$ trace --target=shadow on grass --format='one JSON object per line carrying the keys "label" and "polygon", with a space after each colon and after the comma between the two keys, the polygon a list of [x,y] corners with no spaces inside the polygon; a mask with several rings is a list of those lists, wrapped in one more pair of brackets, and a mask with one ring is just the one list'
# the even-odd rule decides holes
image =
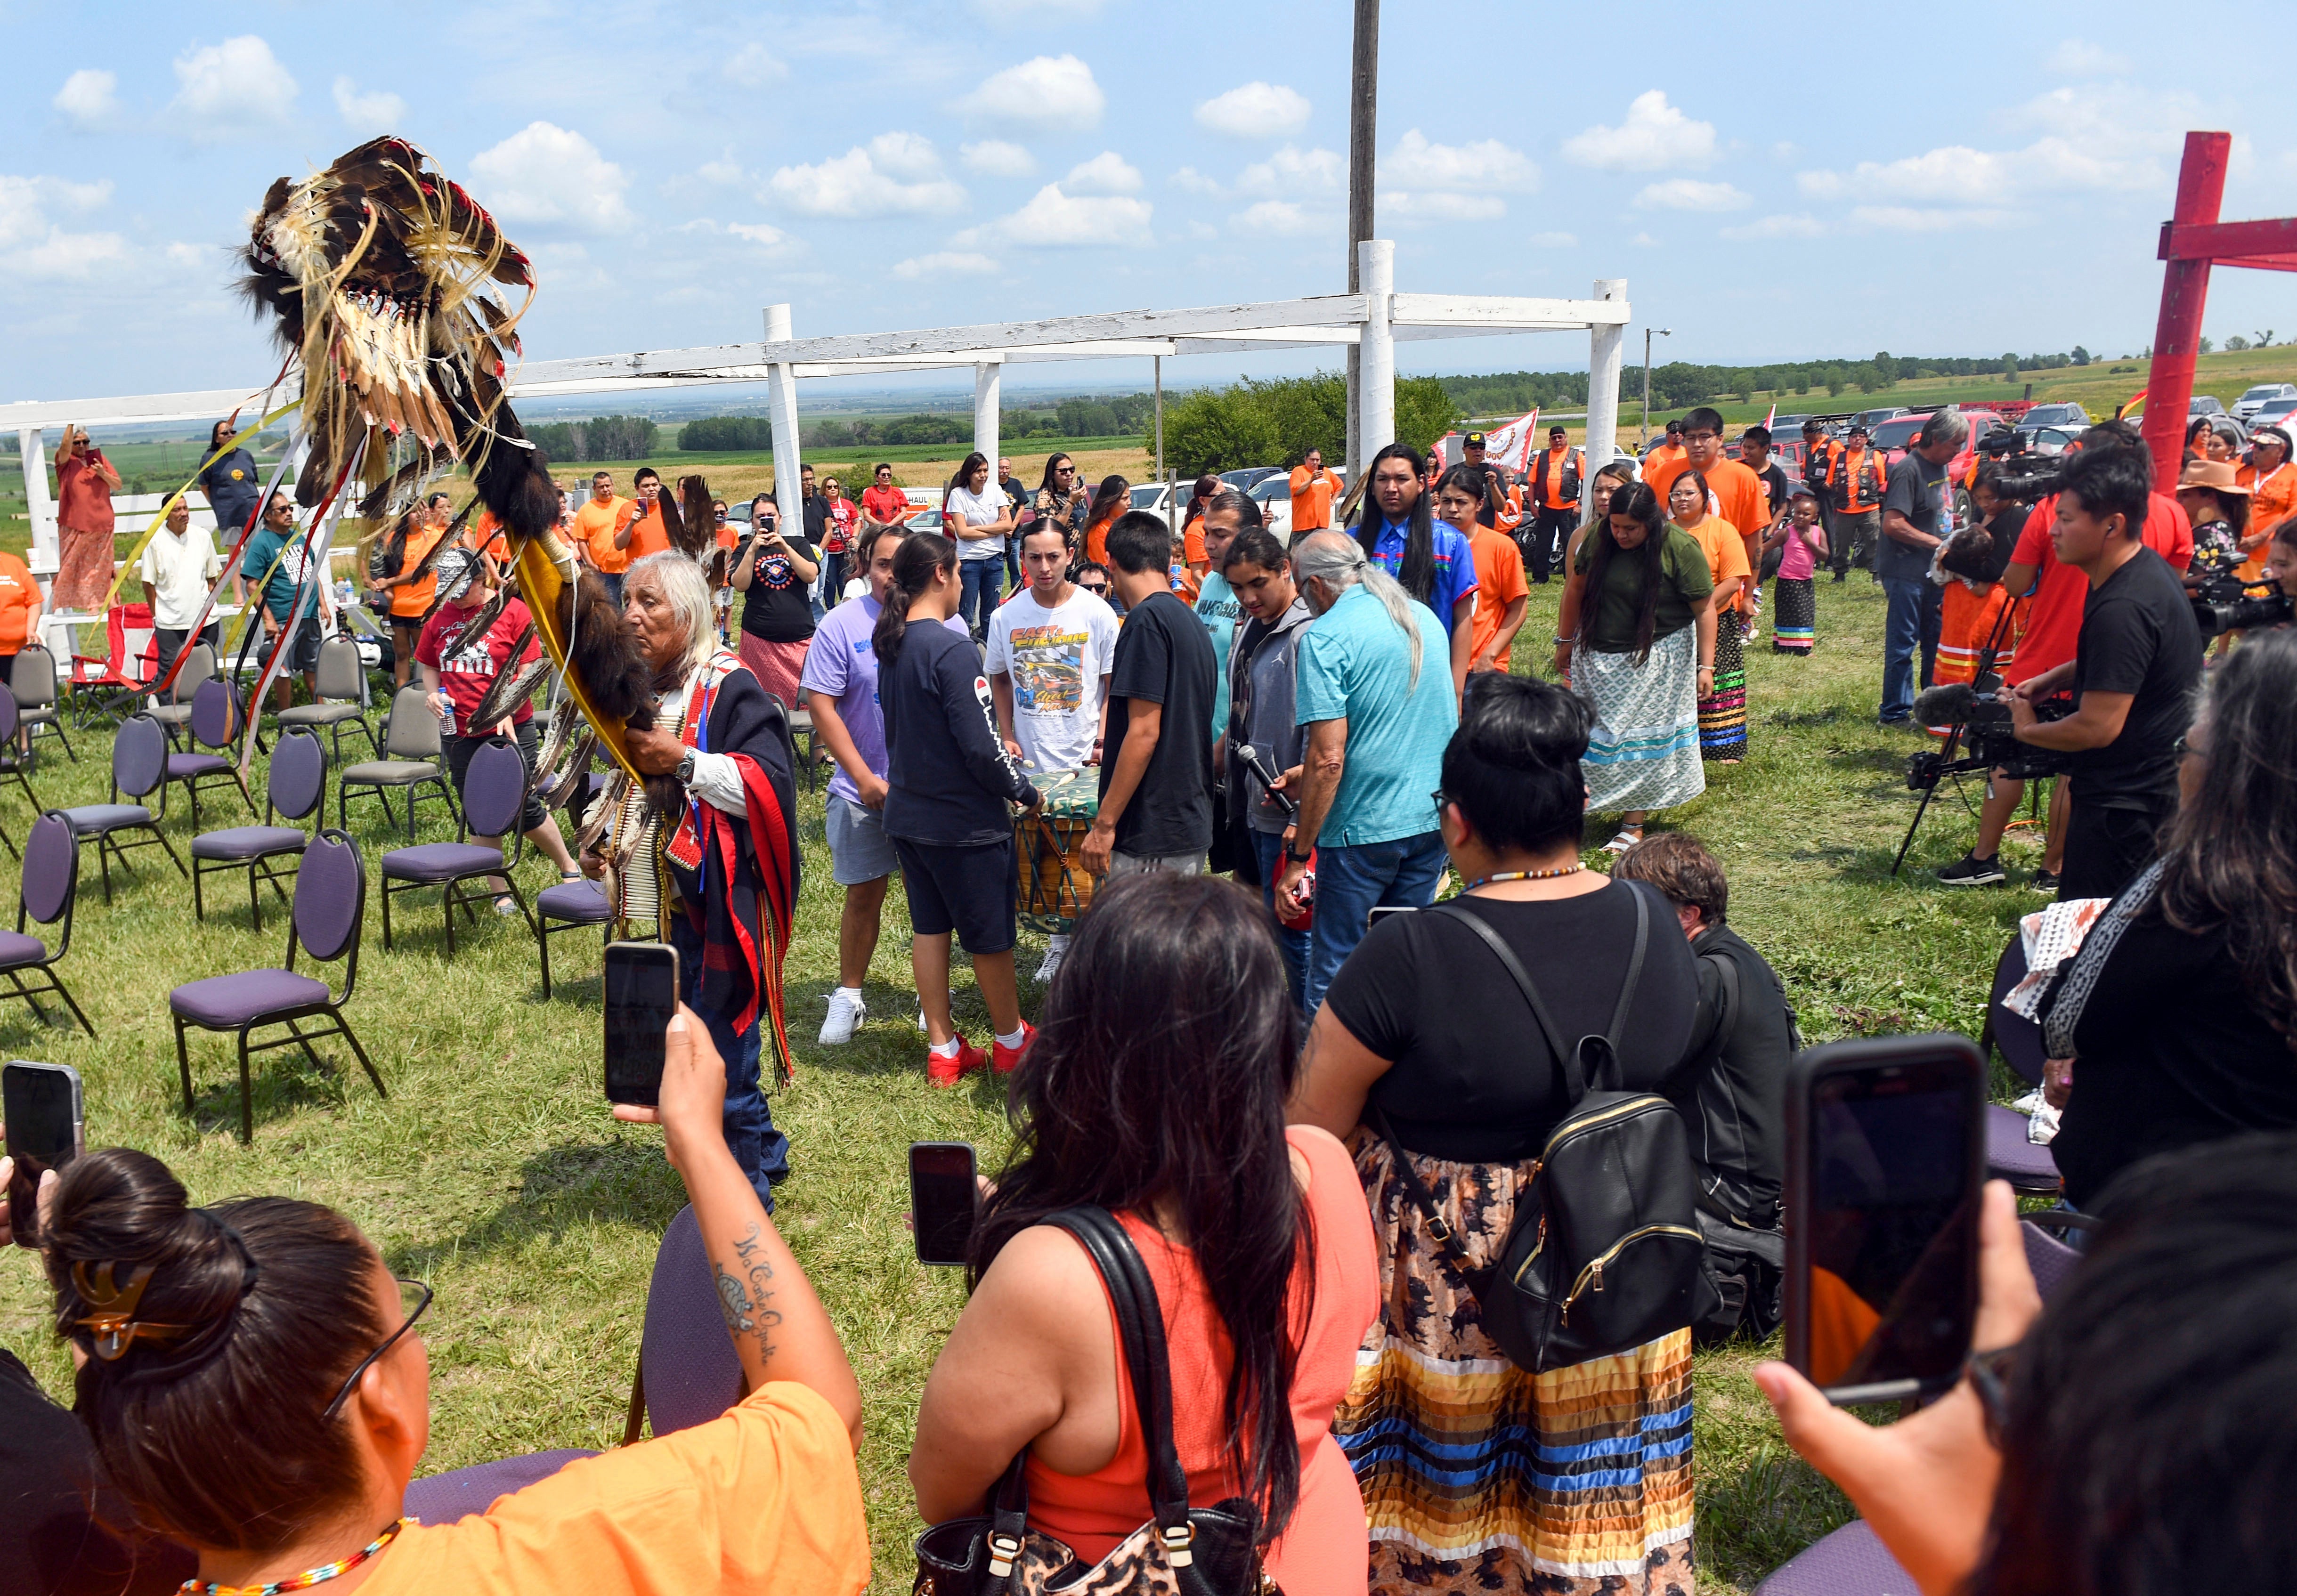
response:
{"label": "shadow on grass", "polygon": [[523,1162],[515,1191],[495,1212],[473,1222],[458,1233],[429,1246],[409,1246],[387,1251],[386,1261],[394,1271],[417,1274],[459,1253],[515,1252],[533,1239],[563,1240],[571,1232],[601,1222],[628,1224],[658,1236],[687,1200],[684,1188],[655,1143],[618,1137],[593,1143],[548,1148]]}
{"label": "shadow on grass", "polygon": [[[350,1090],[374,1090],[350,1050],[339,1036],[314,1041],[321,1066],[315,1070],[299,1048],[290,1047],[250,1056],[251,1117],[259,1128],[307,1107],[334,1110],[342,1107]],[[220,1132],[236,1137],[241,1123],[236,1043],[232,1032],[189,1032],[185,1038],[193,1088],[193,1127],[202,1134]],[[169,1081],[169,1098],[180,1098],[180,1078]]]}
{"label": "shadow on grass", "polygon": [[1735,1469],[1719,1473],[1702,1467],[1698,1485],[1697,1553],[1700,1569],[1750,1591],[1767,1575],[1815,1541],[1857,1517],[1855,1510],[1840,1490],[1783,1447],[1759,1444]]}

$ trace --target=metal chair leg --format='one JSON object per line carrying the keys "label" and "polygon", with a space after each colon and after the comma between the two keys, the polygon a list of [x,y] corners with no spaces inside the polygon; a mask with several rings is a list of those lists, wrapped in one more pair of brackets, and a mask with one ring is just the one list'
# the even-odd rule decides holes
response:
{"label": "metal chair leg", "polygon": [[391,950],[392,944],[391,906],[392,889],[390,882],[386,877],[381,896],[383,939],[386,950]]}
{"label": "metal chair leg", "polygon": [[51,967],[41,967],[50,980],[56,993],[62,998],[80,1024],[92,1039],[96,1035],[95,1030],[60,976]]}
{"label": "metal chair leg", "polygon": [[106,832],[99,838],[99,856],[100,870],[105,903],[109,906],[112,901],[111,886],[109,878],[109,853],[114,846],[110,832]]}
{"label": "metal chair leg", "polygon": [[195,856],[193,863],[193,883],[194,889],[195,910],[195,920],[203,925],[204,917],[202,887],[203,871],[200,869],[198,860]]}
{"label": "metal chair leg", "polygon": [[251,860],[248,868],[248,883],[250,896],[251,923],[254,930],[259,934],[261,930],[259,885],[256,863]]}
{"label": "metal chair leg", "polygon": [[251,1144],[251,1089],[249,1047],[249,1027],[242,1026],[238,1033],[239,1074],[242,1097],[243,1121],[241,1137],[243,1144]]}
{"label": "metal chair leg", "polygon": [[185,1039],[185,1025],[182,1017],[170,1016],[173,1020],[177,1051],[187,1117],[193,1115],[195,1112],[193,1086],[189,1069]]}
{"label": "metal chair leg", "polygon": [[543,994],[547,1001],[550,997],[552,990],[548,955],[548,942],[549,933],[547,921],[543,921],[537,931]]}
{"label": "metal chair leg", "polygon": [[340,1009],[331,1008],[330,1012],[342,1033],[377,1090],[379,1097],[387,1098],[388,1094],[382,1079]]}

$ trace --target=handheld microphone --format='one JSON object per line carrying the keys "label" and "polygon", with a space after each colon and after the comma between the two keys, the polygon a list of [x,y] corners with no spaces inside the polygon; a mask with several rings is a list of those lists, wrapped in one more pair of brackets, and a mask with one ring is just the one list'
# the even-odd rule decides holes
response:
{"label": "handheld microphone", "polygon": [[1269,797],[1277,803],[1288,819],[1297,820],[1298,810],[1297,803],[1285,793],[1274,786],[1276,777],[1268,770],[1256,749],[1247,744],[1239,744],[1235,745],[1236,755],[1262,784]]}

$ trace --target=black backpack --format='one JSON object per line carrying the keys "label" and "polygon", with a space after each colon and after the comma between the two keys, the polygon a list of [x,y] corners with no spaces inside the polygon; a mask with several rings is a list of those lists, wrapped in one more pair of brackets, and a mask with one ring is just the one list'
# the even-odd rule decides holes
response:
{"label": "black backpack", "polygon": [[1494,1266],[1471,1269],[1455,1235],[1377,1107],[1371,1112],[1407,1189],[1427,1219],[1428,1234],[1463,1275],[1480,1306],[1484,1331],[1518,1367],[1538,1373],[1623,1352],[1693,1324],[1717,1306],[1696,1215],[1696,1180],[1686,1130],[1675,1107],[1661,1096],[1618,1090],[1618,1044],[1647,950],[1651,910],[1640,884],[1627,884],[1635,901],[1638,926],[1627,972],[1608,1032],[1567,1048],[1527,973],[1502,937],[1455,901],[1425,911],[1464,925],[1485,942],[1515,981],[1565,1075],[1571,1105],[1544,1146],[1532,1178],[1519,1192],[1515,1219]]}

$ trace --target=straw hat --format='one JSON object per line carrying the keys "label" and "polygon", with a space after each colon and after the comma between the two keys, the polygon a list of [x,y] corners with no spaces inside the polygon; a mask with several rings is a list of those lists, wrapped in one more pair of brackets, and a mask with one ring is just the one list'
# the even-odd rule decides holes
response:
{"label": "straw hat", "polygon": [[2205,489],[2224,496],[2251,497],[2253,489],[2237,482],[2235,467],[2231,463],[2190,458],[2186,461],[2176,486],[2178,489]]}

